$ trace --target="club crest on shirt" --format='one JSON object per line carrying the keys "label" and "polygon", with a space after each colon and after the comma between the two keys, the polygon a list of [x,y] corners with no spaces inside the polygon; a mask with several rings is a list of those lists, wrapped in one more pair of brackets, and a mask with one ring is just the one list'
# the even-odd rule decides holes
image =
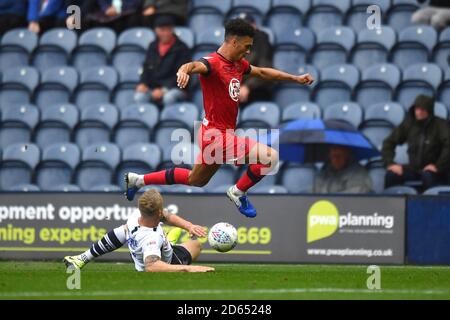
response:
{"label": "club crest on shirt", "polygon": [[240,82],[238,79],[232,78],[229,84],[229,94],[232,100],[237,102],[239,100],[240,92]]}

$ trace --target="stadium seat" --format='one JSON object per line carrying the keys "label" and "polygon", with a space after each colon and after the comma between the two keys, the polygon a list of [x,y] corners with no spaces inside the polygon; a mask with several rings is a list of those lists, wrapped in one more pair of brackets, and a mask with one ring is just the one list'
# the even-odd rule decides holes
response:
{"label": "stadium seat", "polygon": [[200,11],[203,12],[217,12],[222,14],[226,14],[231,8],[232,4],[232,0],[211,1],[209,0],[192,0],[192,9],[191,13]]}
{"label": "stadium seat", "polygon": [[224,16],[219,12],[208,12],[196,11],[191,14],[189,18],[188,26],[197,36],[204,31],[208,29],[214,30],[219,29],[223,27]]}
{"label": "stadium seat", "polygon": [[314,100],[323,110],[330,105],[339,102],[351,101],[353,91],[359,80],[359,72],[356,66],[344,64],[342,65],[331,66],[324,69],[321,73],[321,80],[315,88],[313,94]]}
{"label": "stadium seat", "polygon": [[202,112],[204,110],[203,101],[203,94],[201,90],[199,89],[197,89],[193,94],[192,101],[199,111],[200,112]]}
{"label": "stadium seat", "polygon": [[114,136],[114,141],[123,149],[135,143],[141,142],[142,143],[146,143],[150,141],[151,131],[156,125],[159,119],[159,112],[157,107],[152,104],[133,104],[123,110],[120,115],[120,121],[115,129]]}
{"label": "stadium seat", "polygon": [[121,82],[116,87],[113,94],[114,98],[113,99],[115,105],[121,110],[122,110],[135,103],[134,96],[136,92],[136,87],[140,81],[140,77],[142,73],[142,66],[131,66],[125,70],[120,71],[119,77]]}
{"label": "stadium seat", "polygon": [[174,31],[176,35],[181,41],[185,43],[188,48],[191,49],[194,47],[195,42],[195,38],[193,33],[190,29],[186,27],[182,27],[178,26],[179,27],[175,27]]}
{"label": "stadium seat", "polygon": [[312,165],[302,165],[288,164],[282,169],[281,174],[281,184],[291,193],[312,193],[314,186],[314,182],[316,171],[315,167]]}
{"label": "stadium seat", "polygon": [[120,161],[121,154],[119,149],[116,145],[108,143],[95,144],[83,149],[82,156],[82,160],[76,171],[75,178],[76,183],[79,185],[82,191],[87,191],[96,186],[111,184],[115,170]]}
{"label": "stadium seat", "polygon": [[59,184],[61,185],[50,186],[48,190],[48,191],[55,192],[81,192],[81,190],[79,187],[79,186],[72,184]]}
{"label": "stadium seat", "polygon": [[405,144],[396,146],[395,153],[394,162],[397,164],[403,165],[407,165],[409,162],[408,150],[408,146],[405,142]]}
{"label": "stadium seat", "polygon": [[275,104],[271,102],[256,102],[251,104],[246,107],[241,111],[241,115],[239,123],[239,127],[244,128],[277,128],[279,123],[280,115],[280,111],[279,107]]}
{"label": "stadium seat", "polygon": [[178,144],[172,148],[171,153],[171,164],[182,167],[188,168],[192,168],[196,161],[200,153],[200,149],[198,145],[194,143],[189,142],[183,142]]}
{"label": "stadium seat", "polygon": [[299,29],[303,24],[306,14],[310,8],[310,1],[282,0],[273,0],[271,9],[267,17],[266,25],[274,32],[276,38],[282,37],[286,31],[291,30]]}
{"label": "stadium seat", "polygon": [[19,143],[27,143],[31,141],[32,137],[32,133],[39,120],[39,110],[33,105],[24,104],[20,106],[11,106],[3,111],[1,115],[0,136],[0,149],[3,149],[10,145],[13,145]]}
{"label": "stadium seat", "polygon": [[362,132],[368,139],[377,149],[381,151],[383,143],[387,136],[391,133],[393,128],[390,124],[380,124],[376,123],[376,124],[367,123],[362,125]]}
{"label": "stadium seat", "polygon": [[394,195],[416,195],[418,194],[416,189],[413,188],[408,186],[395,186],[388,188],[383,191],[383,194]]}
{"label": "stadium seat", "polygon": [[397,66],[390,64],[377,64],[365,69],[362,74],[362,78],[355,91],[355,99],[365,110],[371,105],[377,103],[392,101],[394,97],[394,93],[396,88],[400,82],[401,78],[401,73]]}
{"label": "stadium seat", "polygon": [[37,186],[33,184],[18,184],[20,185],[12,186],[6,190],[12,192],[37,192],[41,191],[38,186]]}
{"label": "stadium seat", "polygon": [[394,30],[388,26],[383,26],[379,29],[370,30],[366,28],[363,29],[358,33],[357,42],[351,53],[351,60],[360,70],[364,70],[366,68],[378,63],[386,63],[389,57],[389,53],[396,43],[396,34]]}
{"label": "stadium seat", "polygon": [[281,70],[295,74],[301,74],[310,73],[314,77],[315,81],[311,86],[300,86],[294,83],[284,83],[277,86],[274,93],[274,102],[278,105],[283,109],[288,106],[299,101],[310,101],[311,93],[320,81],[320,76],[319,72],[315,67],[310,65],[304,66],[294,66],[290,67],[288,66],[280,68]]}
{"label": "stadium seat", "polygon": [[378,194],[383,192],[385,183],[385,177],[386,171],[383,166],[378,166],[374,167],[369,167],[368,170],[372,183],[372,188],[374,192]]}
{"label": "stadium seat", "polygon": [[161,113],[159,125],[162,126],[179,126],[183,127],[192,131],[194,127],[194,122],[199,120],[199,113],[197,107],[191,103],[186,102],[178,103],[164,107]]}
{"label": "stadium seat", "polygon": [[437,32],[432,26],[420,25],[418,26],[412,26],[407,28],[400,32],[398,41],[391,52],[390,60],[403,70],[414,64],[423,63],[428,63],[431,53],[437,42]]}
{"label": "stadium seat", "polygon": [[[105,184],[103,185],[96,185],[89,189],[90,192],[123,192],[124,189],[122,188],[118,185],[109,184]],[[122,183],[123,185],[123,182]]]}
{"label": "stadium seat", "polygon": [[301,119],[310,120],[317,119],[321,119],[321,110],[317,104],[310,102],[298,102],[288,106],[283,110],[282,117],[282,123],[295,120]]}
{"label": "stadium seat", "polygon": [[13,186],[21,184],[27,184],[31,183],[33,171],[39,162],[40,156],[40,151],[38,147],[33,144],[13,144],[15,145],[10,145],[4,149],[2,159],[3,160],[0,164],[0,190],[7,190]]}
{"label": "stadium seat", "polygon": [[445,73],[444,79],[441,84],[438,91],[438,96],[439,100],[446,104],[446,105],[449,111],[450,109],[450,69],[447,69]]}
{"label": "stadium seat", "polygon": [[36,182],[42,191],[49,191],[49,187],[65,184],[71,184],[73,173],[79,163],[81,154],[79,148],[75,144],[67,143],[49,145],[42,151],[42,159],[35,172]]}
{"label": "stadium seat", "polygon": [[69,67],[56,67],[43,71],[41,81],[35,92],[34,99],[37,106],[42,110],[44,110],[53,105],[58,104],[69,103],[72,94],[78,84],[78,74],[75,68]]}
{"label": "stadium seat", "polygon": [[347,12],[345,24],[352,28],[356,33],[360,30],[368,29],[367,26],[367,22],[369,15],[367,12],[368,7],[376,4],[380,8],[381,14],[387,13],[391,5],[391,0],[377,0],[376,2],[369,0],[352,0],[352,5],[348,12]]}
{"label": "stadium seat", "polygon": [[0,108],[2,109],[9,106],[16,106],[30,103],[32,94],[39,82],[39,73],[35,68],[29,67],[15,67],[6,70],[3,74],[2,81],[0,85]]}
{"label": "stadium seat", "polygon": [[33,64],[38,70],[43,71],[53,67],[61,67],[69,64],[71,54],[77,44],[77,35],[74,31],[63,28],[55,28],[46,32],[40,37],[39,44],[33,54]]}
{"label": "stadium seat", "polygon": [[313,32],[306,28],[300,28],[291,30],[293,29],[286,30],[284,34],[276,38],[276,50],[273,58],[275,67],[282,70],[289,71],[297,70],[301,66],[306,64],[308,53],[315,45],[315,36]]}
{"label": "stadium seat", "polygon": [[435,48],[434,50],[433,57],[433,61],[437,64],[444,70],[449,70],[450,68],[450,63],[449,59],[450,53],[450,27],[448,27],[442,31],[439,37],[439,42]]}
{"label": "stadium seat", "polygon": [[41,114],[41,119],[34,133],[34,141],[42,150],[53,144],[60,143],[67,143],[71,141],[72,132],[78,122],[79,116],[79,112],[75,105],[67,104],[57,104],[44,109]]}
{"label": "stadium seat", "polygon": [[260,0],[256,1],[252,0],[233,0],[233,4],[228,16],[236,15],[236,13],[248,13],[252,15],[255,19],[255,20],[258,25],[262,25],[264,18],[270,10],[271,6],[271,0]]}
{"label": "stadium seat", "polygon": [[312,0],[312,5],[310,10],[308,13],[306,25],[313,30],[316,34],[325,29],[330,27],[343,25],[345,13],[347,12],[350,7],[351,1],[349,0],[342,0],[338,1],[330,0]]}
{"label": "stadium seat", "polygon": [[434,96],[442,80],[442,71],[437,65],[431,64],[417,64],[409,67],[403,72],[403,80],[396,90],[396,100],[406,108],[409,108],[413,103],[416,97],[420,94],[426,94],[424,95]]}
{"label": "stadium seat", "polygon": [[236,183],[236,169],[233,167],[229,165],[222,165],[220,168],[211,179],[206,186],[202,187],[209,192],[222,185],[232,185]]}
{"label": "stadium seat", "polygon": [[169,127],[161,126],[156,128],[153,135],[154,137],[154,141],[162,150],[162,162],[170,162],[172,157],[171,158],[171,153],[174,146],[182,142],[186,143],[192,141],[192,136],[190,131],[185,128],[177,126],[171,126]]}
{"label": "stadium seat", "polygon": [[449,118],[449,111],[445,105],[443,103],[439,102],[435,102],[434,111],[435,116],[439,117],[446,120]]}
{"label": "stadium seat", "polygon": [[214,28],[208,28],[204,29],[197,34],[195,47],[196,46],[196,51],[200,50],[209,52],[213,52],[217,50],[223,42],[225,30],[222,26]]}
{"label": "stadium seat", "polygon": [[388,12],[386,21],[392,28],[398,32],[408,27],[412,24],[411,19],[414,12],[419,9],[419,5],[417,0],[392,0],[392,4]]}
{"label": "stadium seat", "polygon": [[286,194],[289,192],[288,191],[285,187],[277,185],[269,186],[259,185],[259,184],[249,190],[249,193],[252,194]]}
{"label": "stadium seat", "polygon": [[99,105],[94,105],[82,110],[80,121],[75,130],[74,137],[75,142],[83,149],[93,144],[104,143],[111,141],[111,133],[118,121],[119,115],[117,108],[115,106],[107,104],[101,104]]}
{"label": "stadium seat", "polygon": [[357,103],[347,102],[342,102],[331,105],[324,110],[324,114],[323,119],[326,120],[334,119],[335,120],[341,120],[346,122],[352,125],[357,129],[362,122],[363,116],[363,112],[361,108]]}
{"label": "stadium seat", "polygon": [[120,34],[115,48],[112,54],[112,64],[120,73],[131,68],[135,69],[141,67],[145,59],[145,56],[151,42],[155,40],[154,32],[148,28],[140,28],[131,28],[124,31]]}
{"label": "stadium seat", "polygon": [[430,195],[435,196],[440,195],[444,195],[448,196],[450,193],[450,186],[438,186],[426,190],[423,194],[426,195]]}
{"label": "stadium seat", "polygon": [[405,116],[405,112],[403,106],[397,103],[393,102],[388,102],[384,103],[376,103],[370,106],[365,110],[364,117],[364,122],[378,122],[387,123],[393,126],[398,126],[403,120]]}
{"label": "stadium seat", "polygon": [[34,33],[26,29],[13,29],[4,34],[1,40],[0,45],[0,71],[3,72],[8,69],[14,67],[18,67],[27,66],[29,63],[29,56],[33,51],[37,45],[38,41],[38,36]]}
{"label": "stadium seat", "polygon": [[80,83],[77,88],[75,94],[75,103],[81,110],[88,106],[98,103],[106,103],[110,102],[110,98],[111,92],[117,84],[118,80],[118,76],[116,70],[113,68],[105,66],[101,67],[94,67],[81,71]]}
{"label": "stadium seat", "polygon": [[95,28],[84,32],[80,37],[78,45],[72,55],[72,63],[78,70],[82,70],[93,67],[108,65],[109,56],[116,44],[116,35],[113,30],[106,28]]}
{"label": "stadium seat", "polygon": [[319,32],[316,45],[310,57],[312,64],[317,68],[321,70],[329,66],[346,63],[347,61],[348,54],[355,44],[355,34],[351,28],[339,26],[340,27],[331,27]]}

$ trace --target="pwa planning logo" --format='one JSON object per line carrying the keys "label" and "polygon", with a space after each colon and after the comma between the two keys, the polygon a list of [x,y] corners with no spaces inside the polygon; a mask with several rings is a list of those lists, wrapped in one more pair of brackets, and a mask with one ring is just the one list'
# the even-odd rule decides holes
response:
{"label": "pwa planning logo", "polygon": [[394,215],[380,215],[376,212],[370,215],[364,214],[357,214],[350,212],[346,214],[340,214],[338,209],[335,204],[327,200],[321,200],[314,203],[309,210],[307,218],[307,243],[309,243],[329,237],[338,231],[341,233],[358,233],[363,234],[393,233],[394,221]]}

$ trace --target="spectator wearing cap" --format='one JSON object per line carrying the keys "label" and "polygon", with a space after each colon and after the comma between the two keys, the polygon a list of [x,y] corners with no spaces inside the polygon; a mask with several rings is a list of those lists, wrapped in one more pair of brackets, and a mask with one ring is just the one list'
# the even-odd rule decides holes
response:
{"label": "spectator wearing cap", "polygon": [[[252,65],[257,65],[263,67],[272,67],[273,61],[273,49],[270,43],[267,33],[259,29],[256,24],[254,17],[250,14],[244,13],[238,16],[251,24],[255,30],[255,34],[253,46],[251,52],[246,58]],[[245,76],[240,88],[240,102],[243,104],[251,103],[256,101],[271,100],[272,96],[271,95],[273,84],[258,78]]]}
{"label": "spectator wearing cap", "polygon": [[143,26],[154,26],[154,22],[155,18],[159,15],[169,15],[173,17],[176,25],[185,25],[188,9],[188,0],[143,0],[143,10],[142,14],[143,18]]}
{"label": "spectator wearing cap", "polygon": [[[420,9],[413,14],[411,19],[413,24],[426,24],[431,25],[438,30],[442,30],[443,29],[450,24],[450,0],[429,0],[428,5]],[[419,0],[419,2],[426,2],[427,0]]]}
{"label": "spectator wearing cap", "polygon": [[141,76],[140,83],[136,88],[135,99],[136,103],[143,103],[151,101],[159,105],[168,105],[186,99],[185,91],[178,88],[176,81],[176,73],[180,66],[190,61],[190,52],[188,48],[174,33],[174,20],[172,16],[168,15],[160,15],[155,20],[155,28],[156,40],[150,44],[143,66],[143,72]]}
{"label": "spectator wearing cap", "polygon": [[28,12],[27,16],[28,22],[28,29],[33,32],[38,33],[42,33],[51,28],[56,27],[62,27],[65,25],[66,13],[65,0],[28,0]]}
{"label": "spectator wearing cap", "polygon": [[27,10],[25,1],[9,0],[0,0],[0,36],[12,29],[26,26],[26,18]]}
{"label": "spectator wearing cap", "polygon": [[[397,185],[401,185],[408,181],[421,180],[425,190],[444,182],[450,163],[450,132],[448,122],[434,115],[434,105],[435,101],[433,97],[423,95],[419,95],[415,101],[404,121],[397,127],[393,131],[385,140],[383,144],[382,153],[383,160],[387,168],[385,183],[386,188]],[[409,164],[405,165],[396,164],[394,161],[396,145],[401,145],[406,143],[408,147]]]}

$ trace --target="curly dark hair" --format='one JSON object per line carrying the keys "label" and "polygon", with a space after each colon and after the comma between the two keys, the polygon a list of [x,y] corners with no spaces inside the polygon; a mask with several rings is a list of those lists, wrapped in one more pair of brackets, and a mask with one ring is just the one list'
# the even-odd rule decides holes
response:
{"label": "curly dark hair", "polygon": [[230,36],[247,36],[253,38],[254,38],[255,34],[255,30],[254,30],[253,26],[246,21],[242,19],[236,18],[238,19],[233,19],[226,22],[225,27],[225,39],[226,39]]}

